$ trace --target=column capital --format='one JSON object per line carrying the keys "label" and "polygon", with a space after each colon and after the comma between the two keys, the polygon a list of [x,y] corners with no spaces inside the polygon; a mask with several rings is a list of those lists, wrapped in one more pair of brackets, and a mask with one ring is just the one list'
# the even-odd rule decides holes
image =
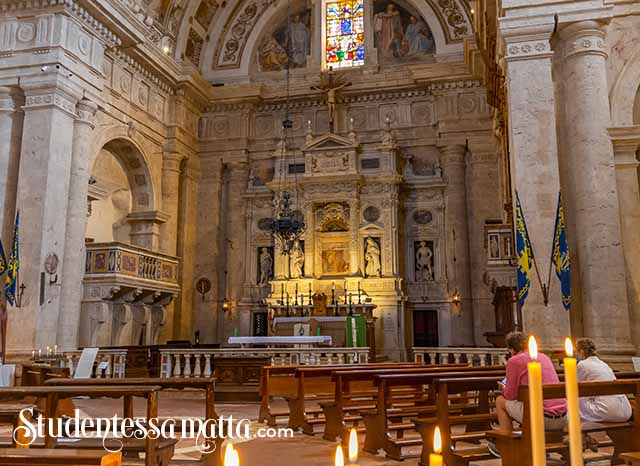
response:
{"label": "column capital", "polygon": [[20,107],[24,104],[23,99],[19,91],[19,89],[10,87],[0,87],[0,112],[11,112],[20,111]]}
{"label": "column capital", "polygon": [[599,55],[606,59],[608,55],[605,44],[606,29],[607,25],[600,21],[588,20],[570,23],[559,27],[559,36],[561,39],[561,45],[562,59],[567,59],[575,56],[584,55]]}
{"label": "column capital", "polygon": [[504,53],[506,61],[511,61],[531,59],[550,58],[553,54],[550,41],[554,30],[555,23],[552,21],[541,24],[524,26],[519,24],[511,28],[502,26],[500,31],[504,44]]}
{"label": "column capital", "polygon": [[85,124],[89,126],[93,129],[95,128],[95,116],[98,109],[98,105],[91,101],[85,98],[84,98],[76,105],[76,111],[77,115],[76,124]]}
{"label": "column capital", "polygon": [[438,147],[442,156],[442,161],[443,165],[461,164],[464,165],[465,163],[466,146],[462,144],[439,144]]}
{"label": "column capital", "polygon": [[164,151],[163,154],[163,162],[162,171],[169,171],[177,173],[180,173],[180,165],[183,159],[187,158],[183,153],[171,151]]}

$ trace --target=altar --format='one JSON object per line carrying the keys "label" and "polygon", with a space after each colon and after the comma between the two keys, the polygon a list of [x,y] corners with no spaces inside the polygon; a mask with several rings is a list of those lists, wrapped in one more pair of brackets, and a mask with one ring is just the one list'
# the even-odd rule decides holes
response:
{"label": "altar", "polygon": [[237,337],[228,337],[228,344],[239,344],[243,347],[257,345],[266,345],[267,347],[280,346],[284,346],[297,348],[302,347],[315,346],[320,344],[332,346],[332,336],[300,336],[292,335],[290,336],[265,336]]}

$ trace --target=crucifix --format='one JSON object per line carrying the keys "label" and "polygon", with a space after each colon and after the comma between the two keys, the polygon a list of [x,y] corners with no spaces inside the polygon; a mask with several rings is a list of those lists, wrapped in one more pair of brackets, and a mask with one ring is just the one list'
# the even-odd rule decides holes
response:
{"label": "crucifix", "polygon": [[327,95],[327,103],[329,111],[329,124],[330,132],[333,133],[336,129],[336,123],[338,98],[337,93],[343,88],[351,85],[351,83],[340,77],[337,78],[332,68],[329,68],[329,72],[320,74],[320,84],[317,86],[312,86],[311,90],[320,90]]}

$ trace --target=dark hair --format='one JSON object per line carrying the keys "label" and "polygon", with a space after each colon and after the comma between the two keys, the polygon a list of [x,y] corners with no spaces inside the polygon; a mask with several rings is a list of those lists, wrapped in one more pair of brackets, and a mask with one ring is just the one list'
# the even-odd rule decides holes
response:
{"label": "dark hair", "polygon": [[521,332],[517,331],[513,331],[506,335],[505,340],[507,348],[511,349],[518,353],[525,349],[527,339],[525,335]]}
{"label": "dark hair", "polygon": [[597,352],[595,344],[593,340],[589,338],[581,338],[576,341],[576,350],[584,353],[585,357],[589,357],[597,355]]}

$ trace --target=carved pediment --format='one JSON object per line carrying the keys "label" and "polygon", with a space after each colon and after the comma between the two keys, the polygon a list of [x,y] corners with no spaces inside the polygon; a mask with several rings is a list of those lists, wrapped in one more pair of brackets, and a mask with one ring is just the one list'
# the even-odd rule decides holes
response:
{"label": "carved pediment", "polygon": [[302,150],[305,151],[313,151],[317,150],[328,151],[334,150],[343,151],[346,149],[351,150],[355,150],[359,147],[352,140],[332,133],[328,133],[315,138],[305,145]]}

